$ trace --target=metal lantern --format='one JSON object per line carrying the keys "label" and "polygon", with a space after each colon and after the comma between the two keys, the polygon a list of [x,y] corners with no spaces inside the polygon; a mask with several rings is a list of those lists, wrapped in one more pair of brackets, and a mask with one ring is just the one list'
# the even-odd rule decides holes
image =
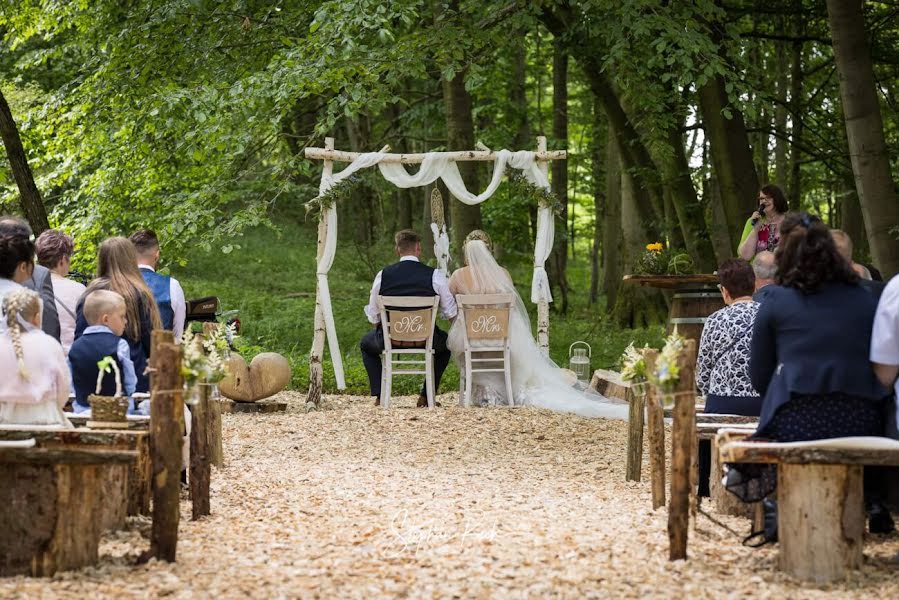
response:
{"label": "metal lantern", "polygon": [[590,368],[590,361],[592,354],[592,349],[588,343],[581,341],[576,341],[569,347],[569,369],[575,373],[579,381],[589,381],[592,374]]}

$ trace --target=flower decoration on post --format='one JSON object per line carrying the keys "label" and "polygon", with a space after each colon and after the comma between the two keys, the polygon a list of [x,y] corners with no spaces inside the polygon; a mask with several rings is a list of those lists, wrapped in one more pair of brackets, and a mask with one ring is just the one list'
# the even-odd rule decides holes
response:
{"label": "flower decoration on post", "polygon": [[621,366],[621,376],[622,380],[631,382],[631,389],[634,394],[641,397],[646,395],[646,384],[647,380],[646,363],[642,351],[637,349],[632,341],[625,350],[620,360]]}
{"label": "flower decoration on post", "polygon": [[196,400],[197,396],[195,392],[198,385],[218,383],[228,374],[228,361],[230,349],[230,342],[235,336],[234,325],[218,324],[202,334],[188,330],[184,332],[181,342],[182,355],[181,372],[187,393],[184,397]]}
{"label": "flower decoration on post", "polygon": [[684,348],[686,341],[684,337],[679,334],[676,329],[666,338],[665,344],[660,353],[654,369],[649,378],[660,392],[660,400],[664,408],[670,408],[674,402],[674,393],[680,381],[679,357]]}

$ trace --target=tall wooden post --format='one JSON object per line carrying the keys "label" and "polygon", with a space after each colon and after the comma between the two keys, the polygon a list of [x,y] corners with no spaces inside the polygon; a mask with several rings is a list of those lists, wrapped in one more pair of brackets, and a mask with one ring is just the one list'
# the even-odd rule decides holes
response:
{"label": "tall wooden post", "polygon": [[190,496],[192,504],[192,520],[197,520],[202,516],[210,515],[210,482],[211,468],[209,460],[208,431],[209,397],[209,386],[204,382],[199,382],[199,401],[191,407],[191,417],[192,425],[190,439],[190,461],[189,484]]}
{"label": "tall wooden post", "polygon": [[[651,486],[653,510],[665,505],[665,482],[666,476],[664,412],[654,386],[650,386],[646,404],[647,422],[647,435],[649,442]],[[653,349],[647,349],[644,354],[647,372],[654,371],[658,356],[658,351]]]}
{"label": "tall wooden post", "polygon": [[[323,374],[322,360],[326,336],[325,321],[321,301],[321,291],[317,282],[316,291],[316,304],[314,320],[314,333],[312,349],[310,356],[310,383],[305,407],[307,412],[315,410],[319,407],[321,401]],[[320,216],[317,244],[316,265],[321,259],[324,251],[325,243],[328,234],[326,218],[324,212]],[[333,161],[325,159],[323,163],[323,173],[322,178],[330,177],[333,172]],[[325,150],[334,150],[334,138],[325,138]]]}
{"label": "tall wooden post", "polygon": [[175,562],[180,511],[180,486],[182,431],[184,417],[183,408],[180,347],[176,345],[171,331],[153,330],[152,335],[152,353],[150,358],[151,376],[151,437],[153,501],[151,539],[150,549],[142,558],[146,560],[153,557],[170,562]]}
{"label": "tall wooden post", "polygon": [[[540,347],[545,355],[549,356],[549,339],[548,335],[549,319],[549,307],[548,302],[544,300],[539,300],[537,310],[537,340]],[[545,136],[538,136],[538,152],[545,152],[547,149],[547,140]],[[538,163],[540,169],[546,177],[548,174],[548,162],[544,160],[539,160]]]}
{"label": "tall wooden post", "polygon": [[672,432],[672,453],[671,484],[668,519],[669,559],[674,560],[686,559],[689,523],[692,452],[695,435],[695,403],[694,364],[695,340],[688,338],[678,358],[679,366],[679,381],[675,395]]}
{"label": "tall wooden post", "polygon": [[207,432],[209,461],[214,467],[221,468],[224,466],[222,437],[222,426],[221,397],[214,398],[210,397],[209,401],[208,422],[209,423]]}
{"label": "tall wooden post", "polygon": [[[633,384],[626,392],[629,401],[628,432],[626,467],[626,480],[639,482],[641,478],[643,447],[644,418],[646,402],[645,394],[635,394]],[[641,387],[645,388],[649,385],[642,382]]]}

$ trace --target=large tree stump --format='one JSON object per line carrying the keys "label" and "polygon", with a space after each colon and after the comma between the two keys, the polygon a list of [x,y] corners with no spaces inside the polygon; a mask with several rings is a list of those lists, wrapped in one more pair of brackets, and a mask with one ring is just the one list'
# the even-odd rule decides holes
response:
{"label": "large tree stump", "polygon": [[735,495],[727,491],[723,483],[724,471],[719,456],[719,445],[717,436],[712,436],[711,441],[710,495],[710,499],[715,511],[720,514],[743,517],[753,519],[757,505],[761,503],[744,503]]}
{"label": "large tree stump", "polygon": [[848,571],[861,566],[865,514],[862,493],[862,465],[780,464],[778,468],[778,533],[780,548],[779,561],[781,569],[793,576],[818,583],[826,583],[844,578]]}
{"label": "large tree stump", "polygon": [[248,367],[244,358],[237,354],[232,354],[228,362],[228,374],[219,384],[219,388],[223,396],[236,401],[245,402],[255,402],[271,396],[283,390],[290,381],[292,373],[289,362],[285,357],[277,353],[265,352],[254,357]]}
{"label": "large tree stump", "polygon": [[104,493],[110,479],[110,470],[136,460],[136,451],[86,448],[34,448],[0,449],[0,534],[0,576],[24,574],[35,576],[49,576],[60,570],[68,570],[96,564],[100,537],[109,514],[107,506],[117,502],[124,513],[125,498],[123,494],[109,498]]}
{"label": "large tree stump", "polygon": [[180,515],[180,485],[182,434],[184,418],[180,349],[174,342],[173,334],[169,331],[153,330],[152,335],[152,353],[150,358],[151,378],[151,446],[153,461],[153,520],[151,532],[151,547],[142,557],[143,561],[153,557],[173,563],[176,557],[178,526]]}
{"label": "large tree stump", "polygon": [[192,506],[192,520],[197,520],[202,516],[210,515],[210,483],[211,467],[209,459],[208,428],[209,396],[210,386],[200,383],[199,388],[199,401],[191,408],[190,458],[189,487]]}

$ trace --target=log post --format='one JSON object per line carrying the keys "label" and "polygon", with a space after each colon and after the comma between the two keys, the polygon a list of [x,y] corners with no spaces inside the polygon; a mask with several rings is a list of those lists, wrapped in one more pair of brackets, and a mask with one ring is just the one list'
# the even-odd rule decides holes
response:
{"label": "log post", "polygon": [[[316,305],[314,319],[314,330],[313,343],[309,361],[310,367],[310,382],[305,407],[307,412],[317,410],[320,404],[323,384],[323,368],[322,361],[326,336],[325,321],[321,301],[321,292],[317,282],[316,289]],[[323,254],[328,231],[324,213],[322,213],[319,220],[317,244],[316,266],[320,260]],[[330,177],[333,171],[333,161],[325,160],[323,164],[323,171],[322,178]],[[334,151],[334,138],[325,138],[325,150]]]}
{"label": "log post", "polygon": [[[710,498],[716,513],[749,518],[753,518],[756,506],[760,507],[762,503],[754,503],[748,504],[744,503],[735,495],[727,491],[722,481],[724,474],[718,452],[719,444],[717,435],[712,438],[711,443]],[[763,525],[763,520],[758,528],[753,527],[752,531],[759,531]]]}
{"label": "log post", "polygon": [[209,461],[214,466],[221,469],[224,465],[222,434],[222,404],[220,395],[209,399],[209,417],[208,421],[209,425],[207,433]]}
{"label": "log post", "polygon": [[210,387],[204,382],[199,382],[198,387],[199,402],[191,407],[191,417],[192,425],[190,439],[190,463],[189,484],[190,496],[192,504],[192,520],[197,520],[202,516],[210,515],[210,474],[211,469],[208,452],[208,435],[209,393]]}
{"label": "log post", "polygon": [[[537,308],[537,340],[540,347],[544,354],[549,356],[549,339],[548,335],[549,321],[549,304],[544,300],[539,300]],[[547,140],[545,136],[537,136],[538,153],[545,153],[547,148]],[[546,175],[548,174],[548,162],[545,160],[538,160],[539,169]]]}
{"label": "log post", "polygon": [[798,578],[823,584],[844,578],[849,570],[861,567],[865,512],[863,502],[862,465],[795,464],[781,463],[778,467],[778,515],[779,565],[782,570]]}
{"label": "log post", "polygon": [[[644,394],[635,394],[632,386],[627,389],[626,395],[629,401],[627,455],[626,470],[626,480],[639,482],[641,478],[643,447],[644,413],[646,403]],[[645,388],[648,384],[643,383],[641,387]]]}
{"label": "log post", "polygon": [[672,460],[668,522],[669,550],[669,560],[686,560],[690,509],[692,449],[694,444],[695,432],[695,409],[694,368],[695,340],[687,339],[683,349],[678,357],[679,367],[679,379],[675,396],[672,432]]}
{"label": "log post", "polygon": [[152,335],[152,351],[150,359],[151,377],[151,447],[153,466],[153,498],[151,540],[150,549],[141,558],[142,563],[153,557],[170,562],[175,562],[180,511],[180,475],[182,459],[181,451],[183,419],[183,407],[180,347],[176,345],[171,331],[153,330]]}
{"label": "log post", "polygon": [[[653,510],[657,509],[665,505],[665,472],[666,468],[665,449],[664,412],[654,386],[650,386],[648,398],[646,403],[647,421],[647,435],[649,442],[652,500]],[[644,352],[647,372],[653,372],[658,356],[658,350],[649,349]]]}

